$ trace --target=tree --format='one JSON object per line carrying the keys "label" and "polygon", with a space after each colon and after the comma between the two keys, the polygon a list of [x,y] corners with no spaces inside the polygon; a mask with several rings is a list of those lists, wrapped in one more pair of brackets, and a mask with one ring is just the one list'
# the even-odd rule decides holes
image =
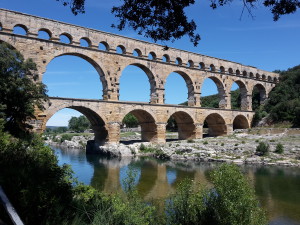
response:
{"label": "tree", "polygon": [[[128,26],[137,32],[156,41],[160,40],[163,41],[172,41],[179,39],[185,35],[188,35],[191,41],[196,47],[200,39],[200,35],[195,33],[197,26],[193,20],[189,20],[185,12],[184,13],[185,8],[194,4],[195,4],[195,0],[122,0],[123,4],[120,6],[112,8],[112,12],[119,20],[119,25],[111,25],[123,31]],[[286,14],[295,13],[300,6],[300,0],[263,0],[262,2],[258,0],[243,0],[243,12],[245,8],[252,16],[252,10],[256,8],[256,4],[262,4],[266,7],[270,8],[274,21],[277,21],[281,16]],[[69,5],[73,14],[76,15],[79,13],[85,13],[85,0],[55,0],[60,1],[66,6]],[[210,7],[213,9],[229,4],[234,0],[209,0],[211,3]]]}
{"label": "tree", "polygon": [[199,187],[196,191],[191,181],[187,180],[181,183],[177,189],[175,195],[171,197],[167,204],[167,215],[169,224],[179,224],[183,225],[188,224],[207,224],[224,225],[228,224],[233,225],[262,225],[267,224],[265,213],[260,207],[255,195],[254,191],[247,180],[236,165],[224,163],[218,168],[210,173],[210,179],[213,185],[211,189]]}
{"label": "tree", "polygon": [[122,123],[126,125],[126,127],[130,128],[137,127],[139,125],[139,121],[138,120],[135,116],[130,113],[128,113],[124,118],[122,122]]}
{"label": "tree", "polygon": [[69,123],[68,125],[70,130],[72,130],[79,133],[79,132],[83,132],[91,126],[89,120],[84,116],[82,115],[78,117],[71,117],[70,121],[69,119]]}
{"label": "tree", "polygon": [[5,121],[4,125],[4,129],[15,136],[21,136],[26,134],[28,130],[32,128],[27,122],[30,119],[35,119],[34,112],[36,107],[42,110],[43,108],[43,103],[47,100],[46,89],[45,85],[36,81],[38,77],[35,63],[30,59],[25,60],[21,54],[11,46],[5,43],[0,43],[0,117]]}
{"label": "tree", "polygon": [[294,127],[300,127],[300,65],[299,65],[285,71],[280,72],[280,83],[276,85],[276,87],[270,92],[268,101],[264,106],[264,110],[268,112],[273,122],[279,122],[288,121],[292,123]]}

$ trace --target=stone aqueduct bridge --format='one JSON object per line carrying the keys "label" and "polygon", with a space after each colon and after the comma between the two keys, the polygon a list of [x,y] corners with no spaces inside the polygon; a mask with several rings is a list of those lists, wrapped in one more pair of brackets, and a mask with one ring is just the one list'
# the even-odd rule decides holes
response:
{"label": "stone aqueduct bridge", "polygon": [[[21,52],[25,58],[32,58],[37,65],[40,83],[49,62],[55,58],[64,55],[72,55],[80,57],[92,64],[99,74],[103,89],[103,100],[72,99],[62,98],[50,98],[50,102],[45,104],[45,110],[36,112],[37,120],[31,122],[39,133],[45,129],[46,123],[53,114],[64,108],[72,108],[84,114],[91,121],[95,134],[95,140],[102,143],[106,141],[114,143],[120,140],[120,127],[122,120],[127,113],[131,112],[138,118],[142,129],[142,140],[154,142],[165,142],[166,122],[172,115],[178,124],[180,139],[202,138],[204,120],[208,123],[210,135],[217,135],[230,134],[234,128],[249,128],[253,118],[252,105],[252,94],[254,87],[259,88],[261,103],[267,98],[268,94],[278,81],[278,74],[260,70],[256,68],[225,60],[172,48],[164,51],[164,46],[134,39],[100,31],[43,18],[12,11],[0,9],[0,41],[8,43]],[[134,65],[140,68],[147,74],[150,84],[150,96],[149,103],[133,102],[119,102],[119,82],[122,71],[129,65]],[[164,103],[164,88],[168,75],[175,71],[184,78],[188,89],[188,106],[168,105]],[[217,86],[220,100],[218,109],[202,108],[200,96],[203,82],[206,78],[212,79]],[[235,81],[241,90],[241,110],[231,110],[230,90]],[[22,35],[13,33],[16,26],[23,28],[26,34]],[[63,35],[69,39],[69,43],[62,43],[59,38]],[[39,37],[40,32],[48,33],[49,39]],[[81,39],[86,42],[88,46],[81,46]],[[105,47],[105,49],[99,49],[99,44]]]}

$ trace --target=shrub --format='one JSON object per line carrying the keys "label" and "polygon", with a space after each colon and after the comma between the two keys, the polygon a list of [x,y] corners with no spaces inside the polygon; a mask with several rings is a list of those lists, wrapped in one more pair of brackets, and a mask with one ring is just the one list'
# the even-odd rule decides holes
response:
{"label": "shrub", "polygon": [[276,146],[275,153],[282,154],[284,152],[284,148],[282,144],[280,143],[279,142]]}
{"label": "shrub", "polygon": [[236,165],[230,164],[224,164],[209,174],[214,187],[210,189],[206,188],[201,188],[195,189],[190,180],[186,180],[181,183],[177,189],[175,194],[171,197],[167,203],[167,224],[179,224],[183,225],[188,224],[214,224],[219,225],[223,224],[244,225],[260,225],[267,224],[266,217],[264,211],[260,208],[253,189]]}
{"label": "shrub", "polygon": [[204,141],[203,143],[204,145],[208,144],[208,141]]}
{"label": "shrub", "polygon": [[142,151],[143,151],[147,148],[146,147],[143,143],[141,144],[139,149]]}
{"label": "shrub", "polygon": [[190,139],[186,141],[188,142],[186,143],[192,143],[196,142],[192,139]]}
{"label": "shrub", "polygon": [[224,143],[221,143],[221,146],[224,146]]}
{"label": "shrub", "polygon": [[259,144],[256,149],[256,153],[259,155],[264,156],[268,154],[269,152],[269,144],[268,144],[264,142],[259,142]]}

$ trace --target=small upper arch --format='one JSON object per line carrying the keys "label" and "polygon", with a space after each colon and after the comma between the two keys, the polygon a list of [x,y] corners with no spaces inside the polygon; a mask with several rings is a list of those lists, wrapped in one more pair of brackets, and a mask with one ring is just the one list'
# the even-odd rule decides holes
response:
{"label": "small upper arch", "polygon": [[84,37],[80,39],[80,46],[85,47],[91,47],[91,42],[89,38],[85,37]]}
{"label": "small upper arch", "polygon": [[244,70],[242,74],[243,74],[244,77],[247,77],[247,72]]}
{"label": "small upper arch", "polygon": [[21,24],[16,24],[13,29],[13,33],[15,34],[26,35],[28,34],[28,29],[25,25]]}
{"label": "small upper arch", "polygon": [[194,67],[194,62],[192,60],[188,60],[187,67],[192,68]]}
{"label": "small upper arch", "polygon": [[266,75],[264,74],[262,74],[262,80],[265,81],[266,79]]}
{"label": "small upper arch", "polygon": [[0,31],[4,30],[3,29],[2,23],[0,21]]}
{"label": "small upper arch", "polygon": [[210,71],[214,72],[216,70],[214,65],[212,63],[210,66]]}
{"label": "small upper arch", "polygon": [[205,70],[205,64],[202,62],[199,63],[199,67],[201,70]]}
{"label": "small upper arch", "polygon": [[254,75],[251,71],[249,74],[250,78],[252,78],[253,80],[254,76]]}
{"label": "small upper arch", "polygon": [[126,54],[126,48],[122,45],[118,45],[116,49],[116,53],[121,54]]}
{"label": "small upper arch", "polygon": [[276,83],[278,82],[278,78],[276,77],[275,76],[273,80],[275,84]]}
{"label": "small upper arch", "polygon": [[237,69],[236,71],[236,75],[239,76],[240,74],[240,70]]}
{"label": "small upper arch", "polygon": [[99,44],[98,49],[104,51],[109,51],[110,48],[108,43],[104,41],[101,41]]}
{"label": "small upper arch", "polygon": [[156,60],[157,58],[156,54],[154,52],[150,52],[148,55],[148,59],[152,60]]}
{"label": "small upper arch", "polygon": [[220,66],[220,73],[225,73],[225,68],[222,66]]}
{"label": "small upper arch", "polygon": [[52,32],[48,29],[44,28],[40,28],[42,29],[39,29],[38,33],[38,37],[43,39],[50,40],[52,36]]}
{"label": "small upper arch", "polygon": [[170,61],[170,56],[168,54],[164,54],[162,58],[162,62],[166,62],[169,63]]}
{"label": "small upper arch", "polygon": [[256,79],[259,80],[260,78],[260,74],[258,73],[256,73]]}
{"label": "small upper arch", "polygon": [[177,57],[175,61],[175,64],[178,65],[182,65],[182,59],[179,57]]}
{"label": "small upper arch", "polygon": [[132,52],[133,56],[137,57],[141,57],[142,55],[142,54],[141,50],[136,48],[135,50],[134,48],[133,54]]}
{"label": "small upper arch", "polygon": [[268,76],[268,81],[271,82],[272,82],[272,77],[270,76]]}
{"label": "small upper arch", "polygon": [[60,36],[60,42],[68,44],[72,44],[73,39],[71,35],[67,33],[62,33]]}
{"label": "small upper arch", "polygon": [[229,68],[228,71],[229,74],[233,74],[233,69],[231,68]]}

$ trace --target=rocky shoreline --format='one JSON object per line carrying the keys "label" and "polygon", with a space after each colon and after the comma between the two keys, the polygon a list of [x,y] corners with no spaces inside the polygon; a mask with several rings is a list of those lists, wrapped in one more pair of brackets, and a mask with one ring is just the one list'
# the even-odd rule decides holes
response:
{"label": "rocky shoreline", "polygon": [[[173,140],[161,145],[144,142],[137,142],[130,144],[109,144],[97,147],[97,153],[108,155],[114,157],[124,157],[147,156],[151,156],[163,159],[169,159],[175,161],[193,161],[216,162],[230,162],[238,164],[256,164],[269,165],[292,166],[300,167],[300,129],[252,129],[245,131],[238,131],[229,136],[214,137],[210,137],[202,139],[184,140]],[[55,140],[48,138],[45,142],[50,145],[71,148],[79,148],[84,150],[88,141],[93,139],[93,135],[87,135],[83,136],[74,136],[69,140],[60,141],[60,137],[56,135]],[[265,156],[259,156],[256,152],[256,148],[260,142],[264,142],[270,146],[269,153]],[[139,139],[139,134],[136,133],[122,138],[123,142]],[[282,154],[274,153],[278,143],[282,144],[284,150]],[[167,134],[171,137],[174,137],[174,134]]]}

